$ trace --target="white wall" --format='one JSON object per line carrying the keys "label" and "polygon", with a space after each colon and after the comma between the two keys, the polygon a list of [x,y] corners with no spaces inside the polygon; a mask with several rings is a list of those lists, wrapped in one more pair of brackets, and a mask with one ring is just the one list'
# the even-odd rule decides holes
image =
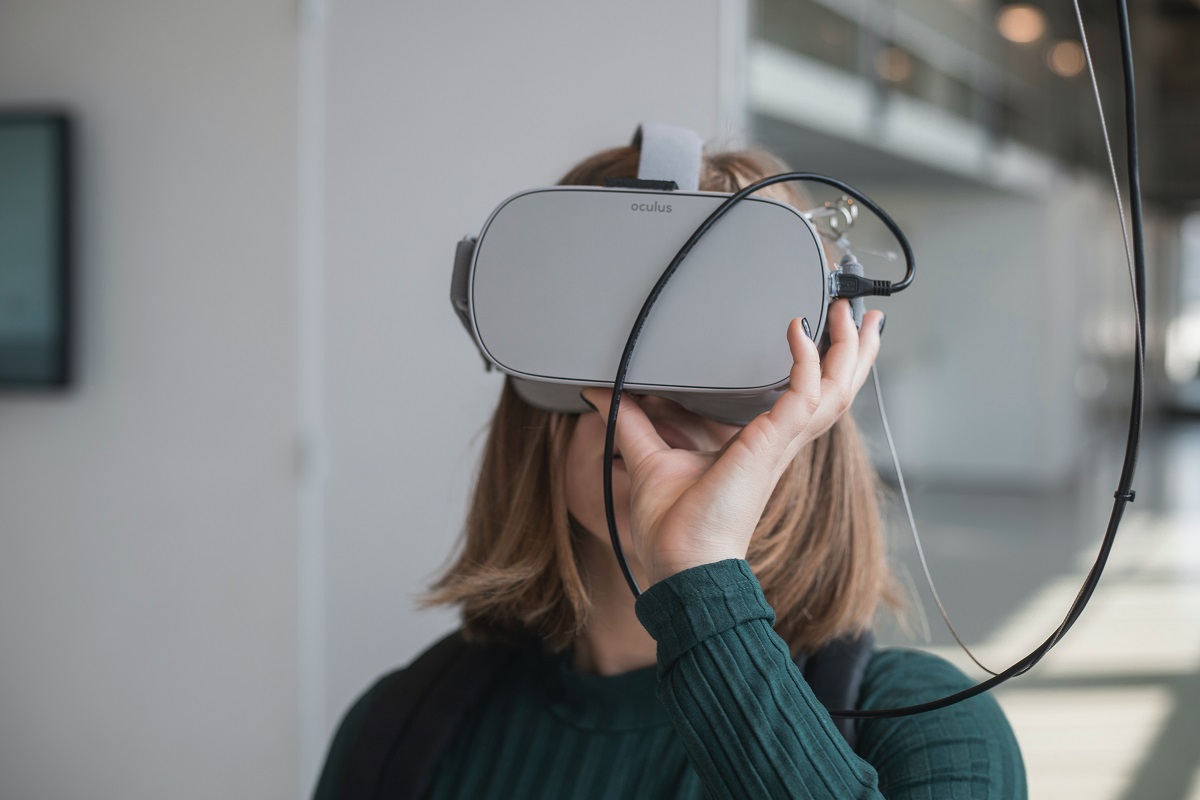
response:
{"label": "white wall", "polygon": [[487,374],[447,300],[455,241],[479,229],[492,208],[514,191],[554,182],[572,163],[598,149],[625,143],[640,120],[655,120],[692,126],[708,138],[743,133],[724,103],[737,92],[717,79],[723,60],[732,65],[739,53],[721,50],[720,14],[738,19],[742,4],[687,0],[651,3],[623,0],[584,5],[527,0],[517,2],[414,4],[365,1],[334,6],[328,25],[328,212],[326,278],[328,464],[326,626],[328,723],[334,724],[352,698],[384,669],[404,662],[454,623],[449,613],[413,613],[413,599],[449,554],[458,532],[483,428],[502,384],[497,374]]}
{"label": "white wall", "polygon": [[0,796],[22,798],[292,797],[307,794],[333,726],[350,699],[380,672],[404,661],[454,622],[448,613],[417,615],[411,601],[449,552],[459,527],[482,428],[501,384],[481,366],[447,302],[450,259],[456,239],[479,228],[492,207],[515,190],[553,181],[580,156],[627,140],[640,120],[689,124],[711,139],[739,135],[745,1],[430,3],[217,2],[14,0],[0,5],[0,102],[49,101],[67,104],[81,121],[80,385],[68,396],[0,395]]}
{"label": "white wall", "polygon": [[[1123,314],[1129,301],[1120,233],[1113,224],[1115,204],[1102,181],[1063,174],[1052,175],[1050,192],[1020,196],[989,189],[870,191],[891,212],[911,241],[919,261],[913,289],[877,304],[889,314],[879,366],[900,459],[910,476],[926,483],[1041,491],[1059,489],[1074,479],[1086,448],[1088,408],[1097,399],[1089,394],[1087,371],[1100,368],[1087,359],[1087,331],[1112,303],[1108,295],[1115,293]],[[859,417],[875,440],[878,416],[873,397],[858,402]],[[890,458],[879,462],[883,474],[891,474]]]}
{"label": "white wall", "polygon": [[80,384],[66,396],[0,393],[0,797],[27,800],[81,798],[278,798],[296,795],[295,335],[294,331],[295,19],[291,3],[7,0],[0,4],[0,104],[55,101],[73,109],[80,124]]}

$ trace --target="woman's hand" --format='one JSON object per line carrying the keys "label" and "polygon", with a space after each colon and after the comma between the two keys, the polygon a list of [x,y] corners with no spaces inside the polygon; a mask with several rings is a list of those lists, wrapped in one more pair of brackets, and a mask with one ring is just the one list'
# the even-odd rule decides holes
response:
{"label": "woman's hand", "polygon": [[[880,346],[879,329],[883,316],[878,310],[866,313],[860,330],[855,329],[847,300],[833,302],[828,321],[831,345],[822,363],[814,343],[805,335],[799,318],[790,323],[786,336],[794,360],[787,389],[769,410],[748,423],[720,452],[695,452],[668,447],[633,397],[623,393],[615,439],[631,480],[630,521],[634,551],[652,583],[691,567],[731,558],[745,558],[751,538],[777,482],[798,451],[832,426],[847,409],[866,378]],[[606,419],[612,392],[599,388],[585,389],[584,395]]]}

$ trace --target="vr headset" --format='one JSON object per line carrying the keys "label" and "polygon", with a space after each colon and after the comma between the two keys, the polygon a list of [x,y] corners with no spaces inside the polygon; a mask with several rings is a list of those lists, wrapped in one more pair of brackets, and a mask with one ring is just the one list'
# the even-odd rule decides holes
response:
{"label": "vr headset", "polygon": [[[467,237],[458,244],[450,293],[452,305],[486,363],[511,377],[516,393],[535,408],[576,414],[589,410],[578,394],[584,386],[612,386],[625,343],[645,298],[684,243],[731,195],[698,191],[703,142],[694,131],[669,125],[645,124],[634,135],[633,146],[641,146],[637,180],[610,181],[606,187],[560,186],[533,189],[510,196],[491,213],[478,237]],[[830,301],[848,292],[861,268],[851,256],[831,271],[820,234],[808,215],[787,204],[767,198],[749,197],[733,206],[695,245],[641,330],[636,359],[630,363],[624,387],[631,392],[665,397],[704,417],[742,425],[768,409],[787,387],[792,360],[784,333],[793,317],[805,317],[813,340],[822,341]],[[856,320],[861,319],[862,300],[854,301]]]}

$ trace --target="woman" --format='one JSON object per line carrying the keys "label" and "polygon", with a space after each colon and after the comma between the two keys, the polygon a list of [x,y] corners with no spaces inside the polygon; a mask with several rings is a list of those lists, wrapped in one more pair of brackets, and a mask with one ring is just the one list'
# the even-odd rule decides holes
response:
{"label": "woman", "polygon": [[[866,378],[879,348],[883,315],[871,310],[856,330],[846,301],[836,301],[829,312],[830,347],[822,359],[797,318],[785,331],[793,359],[789,387],[769,411],[740,428],[702,418],[661,397],[624,395],[618,420],[614,488],[619,530],[632,571],[645,592],[635,603],[611,551],[603,507],[602,460],[609,391],[589,388],[582,395],[597,413],[559,414],[532,408],[506,383],[492,423],[459,557],[434,585],[427,602],[460,606],[465,639],[482,643],[476,673],[488,672],[437,744],[395,771],[424,770],[419,793],[432,798],[765,798],[770,797],[1023,798],[1026,786],[1019,750],[999,707],[986,695],[924,716],[865,721],[849,728],[853,749],[814,694],[796,660],[865,633],[880,606],[897,606],[882,544],[877,481],[847,409]],[[855,701],[861,709],[901,706],[942,696],[969,685],[963,674],[933,656],[903,649],[871,652]],[[357,766],[350,754],[372,746],[384,708],[382,682],[357,701],[339,730],[317,792],[318,798],[343,796]],[[735,152],[705,156],[700,189],[728,192],[786,168],[762,153]],[[607,177],[635,177],[640,153],[635,146],[601,152],[569,171],[562,184],[602,185]],[[763,193],[802,206],[795,191],[784,186]]]}

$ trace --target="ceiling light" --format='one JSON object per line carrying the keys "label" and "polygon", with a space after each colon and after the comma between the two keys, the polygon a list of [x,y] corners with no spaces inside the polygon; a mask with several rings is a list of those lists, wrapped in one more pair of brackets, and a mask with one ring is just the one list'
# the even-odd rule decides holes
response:
{"label": "ceiling light", "polygon": [[1052,71],[1063,77],[1073,77],[1079,74],[1085,68],[1085,56],[1082,46],[1077,42],[1069,40],[1062,40],[1053,45],[1047,52],[1047,64]]}
{"label": "ceiling light", "polygon": [[894,83],[899,83],[905,81],[911,76],[913,69],[913,63],[911,57],[903,50],[894,46],[890,46],[878,51],[875,60],[875,70],[882,79]]}
{"label": "ceiling light", "polygon": [[1046,29],[1046,19],[1044,13],[1036,7],[1028,4],[1008,5],[1001,9],[997,16],[997,26],[1001,35],[1006,39],[1013,42],[1023,44],[1031,43],[1042,37]]}

